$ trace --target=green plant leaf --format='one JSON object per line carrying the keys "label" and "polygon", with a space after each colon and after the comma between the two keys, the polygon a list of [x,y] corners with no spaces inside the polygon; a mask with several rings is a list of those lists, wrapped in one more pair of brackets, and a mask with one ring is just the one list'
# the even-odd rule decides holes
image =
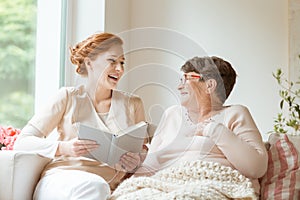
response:
{"label": "green plant leaf", "polygon": [[283,109],[284,100],[281,100],[280,103],[280,109]]}
{"label": "green plant leaf", "polygon": [[[300,135],[300,108],[299,104],[300,100],[300,88],[295,90],[296,84],[300,84],[300,80],[295,81],[297,82],[290,81],[285,77],[281,69],[277,69],[275,73],[274,71],[272,74],[281,88],[278,93],[280,97],[279,106],[280,111],[279,112],[274,120],[273,132],[278,133],[285,134],[289,132]],[[300,54],[299,57],[300,59]]]}

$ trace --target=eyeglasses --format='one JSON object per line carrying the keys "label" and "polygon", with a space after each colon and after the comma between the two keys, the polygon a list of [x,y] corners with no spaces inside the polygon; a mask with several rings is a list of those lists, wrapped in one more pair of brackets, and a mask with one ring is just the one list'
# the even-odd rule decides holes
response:
{"label": "eyeglasses", "polygon": [[182,79],[181,77],[180,82],[183,86],[185,84],[187,80],[197,79],[200,80],[198,81],[203,80],[203,75],[201,74],[197,75],[193,74],[183,74]]}

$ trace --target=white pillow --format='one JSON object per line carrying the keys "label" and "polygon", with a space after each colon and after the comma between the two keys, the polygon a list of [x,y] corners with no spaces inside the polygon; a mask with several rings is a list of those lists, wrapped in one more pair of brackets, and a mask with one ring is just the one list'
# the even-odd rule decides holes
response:
{"label": "white pillow", "polygon": [[0,200],[32,200],[33,193],[42,171],[47,163],[50,163],[51,159],[39,156],[39,155],[32,153],[17,151],[11,151],[0,151]]}

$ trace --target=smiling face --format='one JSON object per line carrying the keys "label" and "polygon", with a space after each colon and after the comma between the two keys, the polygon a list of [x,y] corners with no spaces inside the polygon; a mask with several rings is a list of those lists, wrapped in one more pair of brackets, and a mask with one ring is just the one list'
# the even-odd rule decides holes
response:
{"label": "smiling face", "polygon": [[206,97],[207,99],[206,85],[204,81],[199,81],[200,78],[201,80],[201,75],[195,72],[188,72],[190,73],[185,73],[182,77],[180,84],[178,85],[178,89],[180,93],[181,105],[187,108],[194,108],[199,107],[199,102],[202,102]]}
{"label": "smiling face", "polygon": [[118,45],[114,45],[106,51],[98,55],[95,60],[92,60],[88,59],[85,61],[87,68],[89,81],[99,85],[97,86],[106,89],[115,89],[118,83],[124,72],[124,69],[125,59],[123,55],[123,50],[122,46],[117,44]]}

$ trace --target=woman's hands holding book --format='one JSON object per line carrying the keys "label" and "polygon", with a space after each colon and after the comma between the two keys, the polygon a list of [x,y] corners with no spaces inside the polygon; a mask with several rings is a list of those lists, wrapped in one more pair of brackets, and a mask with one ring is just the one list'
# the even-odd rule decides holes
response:
{"label": "woman's hands holding book", "polygon": [[94,149],[99,147],[99,146],[95,141],[89,140],[84,140],[76,138],[73,139],[69,141],[60,141],[58,145],[58,149],[57,150],[56,155],[60,155],[71,156],[76,157],[84,155],[88,153]]}
{"label": "woman's hands holding book", "polygon": [[140,153],[136,153],[128,152],[124,154],[123,154],[118,164],[120,165],[122,169],[126,171],[126,172],[133,173],[139,168],[142,162],[141,154]]}

